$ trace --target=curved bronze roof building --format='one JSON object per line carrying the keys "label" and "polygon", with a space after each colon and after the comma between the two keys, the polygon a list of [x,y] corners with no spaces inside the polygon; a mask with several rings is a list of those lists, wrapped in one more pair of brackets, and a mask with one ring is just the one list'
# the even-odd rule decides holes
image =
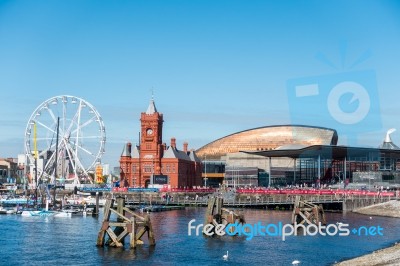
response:
{"label": "curved bronze roof building", "polygon": [[274,126],[268,126],[251,129],[235,133],[216,140],[200,148],[196,152],[199,158],[204,158],[205,155],[207,159],[219,160],[228,153],[233,153],[241,151],[259,151],[276,149],[277,148],[288,145],[292,146],[329,145],[337,145],[338,136],[336,130],[328,128],[300,125],[278,125]]}

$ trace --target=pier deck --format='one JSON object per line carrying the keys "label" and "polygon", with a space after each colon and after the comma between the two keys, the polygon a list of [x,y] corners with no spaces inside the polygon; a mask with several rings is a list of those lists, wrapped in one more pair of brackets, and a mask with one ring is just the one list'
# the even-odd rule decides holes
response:
{"label": "pier deck", "polygon": [[[134,193],[130,192],[126,193],[123,192],[119,193],[113,193],[113,196],[120,196],[125,198],[127,205],[167,205],[190,206],[207,206],[209,196],[218,196],[224,198],[224,206],[231,207],[264,207],[282,205],[293,205],[295,201],[295,194],[274,194],[270,195],[264,194],[250,194],[228,193],[197,194],[195,193],[168,193],[168,197],[164,197],[159,193]],[[336,204],[341,205],[343,210],[352,210],[356,208],[367,206],[378,203],[386,202],[397,198],[392,196],[364,195],[312,195],[303,195],[304,200],[316,204]]]}

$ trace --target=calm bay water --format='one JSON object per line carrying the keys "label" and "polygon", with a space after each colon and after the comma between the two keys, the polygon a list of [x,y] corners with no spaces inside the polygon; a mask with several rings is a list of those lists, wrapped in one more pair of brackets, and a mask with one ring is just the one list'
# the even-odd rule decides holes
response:
{"label": "calm bay water", "polygon": [[[330,265],[336,261],[365,254],[377,249],[389,246],[400,239],[400,219],[380,217],[372,217],[355,214],[327,213],[328,223],[344,222],[350,224],[350,228],[362,226],[375,226],[379,225],[384,228],[382,236],[358,236],[351,234],[345,237],[333,236],[289,236],[285,242],[280,237],[264,236],[257,236],[248,241],[243,237],[234,237],[226,236],[222,237],[206,238],[202,236],[188,236],[188,222],[192,219],[196,219],[196,224],[203,223],[205,208],[189,208],[182,210],[154,213],[150,213],[156,237],[156,247],[149,247],[145,240],[145,245],[132,250],[127,242],[124,248],[100,248],[95,245],[102,218],[84,217],[61,218],[47,217],[22,217],[18,215],[0,215],[0,250],[2,265],[124,265],[128,264],[145,265],[290,265],[293,260],[300,260],[302,265]],[[272,211],[248,209],[244,211],[246,222],[252,224],[260,221],[264,223],[290,223],[291,212],[285,211]],[[222,256],[229,250],[229,261],[223,261]]]}

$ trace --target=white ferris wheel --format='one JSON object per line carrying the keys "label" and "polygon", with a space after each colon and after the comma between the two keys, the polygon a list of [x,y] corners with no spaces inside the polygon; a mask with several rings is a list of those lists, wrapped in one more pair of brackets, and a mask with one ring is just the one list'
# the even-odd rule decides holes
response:
{"label": "white ferris wheel", "polygon": [[105,151],[106,134],[103,120],[97,110],[88,102],[80,98],[66,95],[51,98],[45,101],[38,106],[29,118],[25,133],[25,150],[27,158],[31,165],[31,174],[33,162],[41,161],[40,165],[37,165],[37,175],[42,182],[55,182],[55,178],[76,184],[80,184],[82,180],[93,182],[89,176],[88,171],[94,170],[96,164],[101,163],[101,158]]}

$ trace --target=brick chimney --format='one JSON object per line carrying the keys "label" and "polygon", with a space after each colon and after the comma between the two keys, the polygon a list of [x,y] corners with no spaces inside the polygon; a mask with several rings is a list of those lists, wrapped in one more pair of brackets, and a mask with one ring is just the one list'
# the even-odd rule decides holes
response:
{"label": "brick chimney", "polygon": [[131,149],[132,145],[129,141],[127,144],[127,150],[129,153],[130,155],[131,153]]}
{"label": "brick chimney", "polygon": [[188,144],[189,143],[185,142],[183,144],[183,150],[186,154],[188,150]]}
{"label": "brick chimney", "polygon": [[171,142],[170,146],[174,148],[175,150],[176,148],[176,140],[173,136],[173,138],[171,138]]}

